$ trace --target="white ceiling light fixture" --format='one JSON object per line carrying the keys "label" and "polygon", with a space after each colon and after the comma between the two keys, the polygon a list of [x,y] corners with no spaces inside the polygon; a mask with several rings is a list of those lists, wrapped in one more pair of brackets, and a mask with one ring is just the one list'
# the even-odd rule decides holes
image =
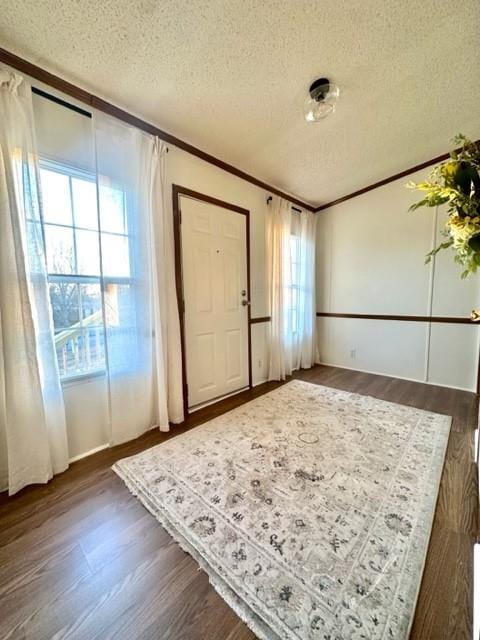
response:
{"label": "white ceiling light fixture", "polygon": [[340,92],[338,86],[331,84],[328,78],[319,78],[312,83],[309,89],[309,96],[305,102],[304,107],[304,114],[306,122],[317,122],[325,118],[329,115],[335,113],[335,103],[338,98]]}

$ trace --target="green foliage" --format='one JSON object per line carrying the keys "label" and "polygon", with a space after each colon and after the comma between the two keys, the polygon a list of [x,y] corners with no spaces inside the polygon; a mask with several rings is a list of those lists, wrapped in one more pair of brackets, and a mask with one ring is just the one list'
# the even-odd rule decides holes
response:
{"label": "green foliage", "polygon": [[439,252],[452,246],[453,244],[453,240],[449,240],[443,243],[442,243],[426,255],[425,264],[426,264],[430,263],[433,257]]}
{"label": "green foliage", "polygon": [[465,267],[461,277],[465,277],[476,272],[480,264],[480,144],[471,141],[462,134],[458,134],[452,142],[460,147],[450,153],[450,158],[436,166],[430,173],[427,180],[419,183],[409,182],[406,187],[422,192],[422,199],[410,207],[408,211],[415,211],[423,207],[435,207],[441,205],[446,205],[449,216],[443,233],[447,239],[426,256],[426,264],[440,251],[451,247],[456,251],[455,261]]}

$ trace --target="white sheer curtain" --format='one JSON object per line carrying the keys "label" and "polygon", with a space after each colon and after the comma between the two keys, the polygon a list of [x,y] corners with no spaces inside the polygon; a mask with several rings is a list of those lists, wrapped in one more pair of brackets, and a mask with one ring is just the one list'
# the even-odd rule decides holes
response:
{"label": "white sheer curtain", "polygon": [[266,242],[268,287],[271,317],[270,334],[269,380],[283,380],[295,370],[313,366],[317,355],[316,334],[315,274],[315,249],[316,219],[313,213],[306,212],[294,213],[290,203],[280,197],[273,197],[271,205],[267,207]]}
{"label": "white sheer curtain", "polygon": [[309,368],[313,366],[318,359],[318,347],[316,329],[316,230],[317,215],[312,212],[303,211],[299,214],[293,214],[294,218],[293,232],[298,252],[297,262],[290,266],[297,271],[296,275],[298,282],[298,303],[292,315],[296,328],[295,332],[291,326],[293,335],[292,340],[292,369]]}
{"label": "white sheer curtain", "polygon": [[280,197],[273,197],[271,204],[267,206],[266,225],[267,282],[270,307],[271,322],[269,323],[270,333],[269,380],[282,380],[291,373],[290,355],[286,308],[286,292],[290,286],[290,271],[285,266],[290,250],[291,216],[291,205]]}
{"label": "white sheer curtain", "polygon": [[[156,138],[153,146],[151,174],[152,178],[150,228],[150,236],[152,244],[151,259],[151,269],[156,281],[156,304],[154,312],[161,329],[162,340],[156,343],[157,381],[166,391],[169,422],[176,424],[184,421],[184,415],[180,324],[176,292],[173,218],[166,205],[166,154],[168,150],[163,142]],[[168,430],[168,423],[159,426],[163,430]]]}
{"label": "white sheer curtain", "polygon": [[68,458],[64,407],[53,340],[53,331],[47,284],[41,221],[41,204],[30,85],[19,75],[0,65],[0,489],[8,488],[9,493],[13,494],[28,484],[45,482],[68,466]]}
{"label": "white sheer curtain", "polygon": [[164,210],[165,152],[164,144],[136,129],[105,116],[97,116],[95,128],[99,221],[101,244],[101,274],[105,325],[106,361],[111,438],[111,445],[127,441],[155,426],[167,431],[170,423],[183,421],[183,408],[179,319],[174,298],[173,232]]}

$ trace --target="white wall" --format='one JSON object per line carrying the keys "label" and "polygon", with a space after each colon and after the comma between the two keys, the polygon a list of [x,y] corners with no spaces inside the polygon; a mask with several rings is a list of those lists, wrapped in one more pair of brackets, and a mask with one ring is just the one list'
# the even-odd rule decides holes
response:
{"label": "white wall", "polygon": [[[424,265],[425,254],[441,241],[441,232],[446,216],[445,211],[421,210],[409,214],[408,207],[420,197],[405,188],[406,177],[332,207],[319,213],[317,248],[317,312],[402,315],[468,316],[473,308],[479,306],[480,290],[477,278],[460,281],[461,268],[453,262],[453,252],[440,253],[431,265]],[[320,359],[324,363],[472,390],[476,389],[476,373],[478,358],[478,327],[467,325],[318,317]],[[428,169],[407,177],[416,181],[425,178]]]}

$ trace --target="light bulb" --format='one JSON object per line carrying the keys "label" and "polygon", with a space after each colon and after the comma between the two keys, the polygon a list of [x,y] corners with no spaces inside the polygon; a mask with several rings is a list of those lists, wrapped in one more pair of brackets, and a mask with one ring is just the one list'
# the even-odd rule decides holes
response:
{"label": "light bulb", "polygon": [[327,78],[321,78],[313,83],[309,90],[309,95],[304,104],[304,117],[307,122],[317,122],[325,118],[329,115],[335,112],[335,103],[339,96],[340,92],[339,87],[330,83]]}
{"label": "light bulb", "polygon": [[305,102],[304,109],[304,115],[307,122],[316,122],[327,117],[329,115],[335,111],[335,105],[332,103],[323,101],[319,102],[310,98]]}

